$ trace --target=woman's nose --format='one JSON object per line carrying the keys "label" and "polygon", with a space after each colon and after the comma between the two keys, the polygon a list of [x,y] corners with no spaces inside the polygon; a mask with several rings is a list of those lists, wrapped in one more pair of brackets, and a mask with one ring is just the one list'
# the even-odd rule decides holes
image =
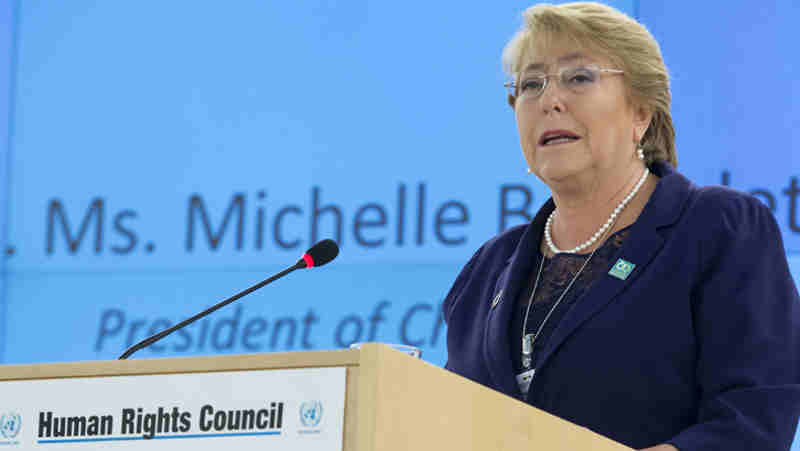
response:
{"label": "woman's nose", "polygon": [[545,84],[543,91],[539,98],[542,110],[546,114],[554,111],[561,112],[565,112],[565,103],[563,98],[564,92],[559,82],[555,79],[550,79],[548,83]]}

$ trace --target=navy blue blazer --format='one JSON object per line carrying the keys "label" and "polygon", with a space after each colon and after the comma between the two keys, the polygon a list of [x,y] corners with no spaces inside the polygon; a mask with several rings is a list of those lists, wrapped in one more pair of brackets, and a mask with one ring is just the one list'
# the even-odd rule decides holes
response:
{"label": "navy blue blazer", "polygon": [[[662,179],[610,265],[619,257],[636,265],[625,281],[605,274],[567,312],[546,344],[525,402],[636,449],[669,442],[681,450],[788,450],[794,436],[800,408],[800,299],[789,271],[779,229],[771,212],[756,198],[722,187],[696,187],[668,165],[656,164],[650,169]],[[518,399],[524,399],[515,381],[510,353],[509,330],[514,303],[534,269],[545,220],[554,207],[551,198],[529,224],[507,230],[484,244],[464,267],[444,301],[449,370]]]}

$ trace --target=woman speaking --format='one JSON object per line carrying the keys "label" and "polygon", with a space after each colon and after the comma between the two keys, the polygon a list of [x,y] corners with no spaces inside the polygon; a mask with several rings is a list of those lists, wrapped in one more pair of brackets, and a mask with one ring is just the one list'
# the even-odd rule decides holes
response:
{"label": "woman speaking", "polygon": [[504,49],[503,64],[513,80],[507,85],[528,169],[547,185],[553,194],[530,223],[507,230],[484,244],[460,272],[443,305],[448,328],[447,369],[634,448],[658,450],[789,450],[800,413],[800,300],[788,269],[780,233],[771,212],[755,198],[723,187],[697,187],[677,172],[668,75],[657,43],[643,26],[612,8],[594,3],[537,5],[524,12],[524,26]]}

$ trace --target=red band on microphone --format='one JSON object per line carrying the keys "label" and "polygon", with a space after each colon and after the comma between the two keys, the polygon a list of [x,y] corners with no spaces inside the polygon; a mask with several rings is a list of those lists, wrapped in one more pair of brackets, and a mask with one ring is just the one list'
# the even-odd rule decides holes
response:
{"label": "red band on microphone", "polygon": [[305,261],[306,265],[307,268],[311,268],[314,267],[314,263],[313,259],[310,255],[306,253],[307,254],[303,254],[302,259]]}

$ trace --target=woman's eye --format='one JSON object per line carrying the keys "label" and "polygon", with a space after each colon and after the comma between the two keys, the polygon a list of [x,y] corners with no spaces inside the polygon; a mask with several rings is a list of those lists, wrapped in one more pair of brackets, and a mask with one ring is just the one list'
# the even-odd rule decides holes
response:
{"label": "woman's eye", "polygon": [[543,81],[539,79],[529,79],[523,81],[520,86],[520,92],[524,92],[527,90],[537,91],[541,90],[543,85]]}
{"label": "woman's eye", "polygon": [[566,81],[571,85],[577,85],[594,82],[594,76],[590,72],[584,71],[578,71],[565,74]]}

